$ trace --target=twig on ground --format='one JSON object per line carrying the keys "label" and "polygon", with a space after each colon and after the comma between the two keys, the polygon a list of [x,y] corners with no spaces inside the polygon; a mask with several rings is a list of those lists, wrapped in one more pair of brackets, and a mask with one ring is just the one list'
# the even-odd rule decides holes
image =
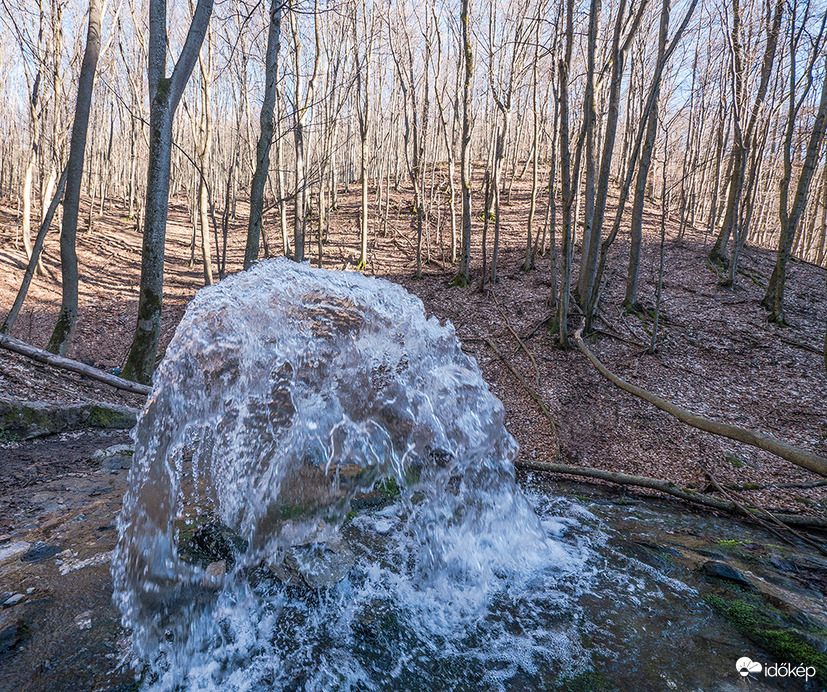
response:
{"label": "twig on ground", "polygon": [[492,297],[498,312],[503,319],[506,326],[509,331],[515,338],[519,345],[518,352],[520,347],[525,351],[533,366],[535,371],[535,382],[539,387],[540,381],[540,373],[536,362],[531,352],[511,325],[506,315],[501,308],[497,299],[496,295],[492,290]]}
{"label": "twig on ground", "polygon": [[[789,543],[788,537],[764,521],[752,511],[738,500],[743,500],[733,491],[728,491],[723,488],[709,469],[704,468],[705,474],[722,495],[732,502],[740,510],[763,525],[767,530],[778,536]],[[787,531],[803,542],[818,550],[822,554],[827,555],[827,550],[817,543],[793,529],[774,514],[763,508],[757,506],[756,511],[767,516],[774,524]]]}
{"label": "twig on ground", "polygon": [[[518,380],[523,387],[539,406],[543,414],[551,424],[556,438],[557,434],[557,422],[551,414],[547,406],[519,372],[514,367],[490,339],[486,337],[481,338],[494,352]],[[555,452],[554,457],[556,458],[559,453],[559,440],[555,439]]]}

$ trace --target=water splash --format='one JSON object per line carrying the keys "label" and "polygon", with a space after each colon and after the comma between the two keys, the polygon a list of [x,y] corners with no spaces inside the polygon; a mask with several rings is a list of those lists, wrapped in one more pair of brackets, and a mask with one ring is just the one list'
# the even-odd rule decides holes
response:
{"label": "water splash", "polygon": [[[504,426],[504,407],[490,392],[474,360],[463,353],[452,326],[427,318],[421,302],[397,285],[353,273],[320,270],[283,260],[272,260],[197,293],[170,343],[134,435],[136,448],[113,561],[114,597],[132,634],[136,661],[148,667],[147,686],[164,689],[499,689],[541,669],[554,678],[577,665],[578,644],[571,634],[576,586],[586,578],[587,547],[567,539],[564,524],[542,522],[516,488],[512,463],[518,446]],[[225,546],[223,563],[208,565],[183,554],[184,537],[215,526]]]}

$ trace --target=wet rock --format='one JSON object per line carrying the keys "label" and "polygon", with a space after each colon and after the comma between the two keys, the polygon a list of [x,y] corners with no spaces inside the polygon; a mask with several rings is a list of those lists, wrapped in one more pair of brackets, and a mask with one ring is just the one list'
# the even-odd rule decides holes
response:
{"label": "wet rock", "polygon": [[45,560],[55,555],[62,550],[59,546],[49,545],[42,541],[39,541],[32,546],[22,555],[21,560],[22,562],[35,563]]}
{"label": "wet rock", "polygon": [[390,668],[395,664],[388,647],[389,643],[399,639],[401,632],[401,625],[397,614],[387,602],[378,600],[372,603],[357,614],[352,625],[355,647],[359,651],[369,652],[374,658],[378,652],[381,658],[377,663]]}
{"label": "wet rock", "polygon": [[616,545],[620,551],[629,557],[651,566],[663,572],[669,572],[675,567],[674,558],[680,556],[679,552],[673,548],[659,545],[645,541],[635,541],[617,540],[612,542]]}
{"label": "wet rock", "polygon": [[823,631],[820,633],[812,631],[807,631],[803,632],[799,632],[799,637],[815,651],[823,654],[827,652],[827,635]]}
{"label": "wet rock", "polygon": [[134,449],[132,445],[122,444],[99,450],[93,455],[93,459],[103,467],[112,470],[129,469],[131,465]]}
{"label": "wet rock", "polygon": [[727,559],[727,555],[722,552],[699,548],[695,548],[694,551],[697,553],[714,561],[724,560]]}
{"label": "wet rock", "polygon": [[731,623],[747,638],[764,650],[770,658],[781,661],[793,661],[798,665],[811,666],[816,669],[816,677],[823,686],[818,689],[827,689],[827,656],[824,652],[827,648],[827,636],[823,623],[811,621],[791,603],[782,603],[773,604],[767,594],[730,590],[725,594],[708,594],[703,598],[713,610]]}
{"label": "wet rock", "polygon": [[303,585],[313,589],[321,589],[332,586],[345,578],[355,563],[355,554],[342,541],[330,544],[313,544],[289,547],[285,552],[282,561],[269,566],[271,570],[281,583]]}
{"label": "wet rock", "polygon": [[6,599],[3,603],[3,608],[8,608],[13,607],[20,604],[25,600],[25,595],[18,593],[13,595]]}
{"label": "wet rock", "polygon": [[773,567],[784,572],[797,572],[798,569],[795,563],[791,560],[787,558],[775,556],[771,556],[769,561]]}
{"label": "wet rock", "polygon": [[229,528],[219,522],[212,521],[198,526],[193,533],[191,538],[181,546],[181,553],[191,561],[206,568],[210,564],[224,561],[226,568],[231,568],[235,565],[237,558],[246,552],[248,548],[248,542],[239,536]]}
{"label": "wet rock", "polygon": [[724,563],[713,561],[708,561],[701,566],[701,571],[708,576],[729,581],[751,590],[755,589],[754,584],[745,577],[740,571],[733,567]]}
{"label": "wet rock", "polygon": [[223,560],[211,563],[207,566],[205,571],[207,576],[213,578],[220,578],[226,574],[226,562]]}
{"label": "wet rock", "polygon": [[28,629],[22,621],[16,621],[0,629],[0,657],[12,651],[20,645],[28,636]]}
{"label": "wet rock", "polygon": [[2,561],[24,552],[30,548],[31,544],[25,541],[16,541],[14,542],[8,543],[0,547],[0,561]]}

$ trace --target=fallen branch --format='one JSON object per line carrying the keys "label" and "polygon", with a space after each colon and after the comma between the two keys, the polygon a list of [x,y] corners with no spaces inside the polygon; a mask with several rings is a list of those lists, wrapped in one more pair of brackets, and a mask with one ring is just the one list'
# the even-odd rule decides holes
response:
{"label": "fallen branch", "polygon": [[552,312],[543,318],[529,331],[527,335],[522,338],[527,341],[527,340],[533,337],[540,328],[549,323],[549,320],[553,318],[556,314],[556,312]]}
{"label": "fallen branch", "polygon": [[[543,414],[552,426],[556,438],[557,434],[557,424],[546,405],[540,397],[526,381],[525,379],[505,357],[492,341],[486,337],[481,338],[494,352],[518,380],[524,388],[539,406]],[[555,459],[559,453],[559,441],[555,440],[556,449],[554,454]]]}
{"label": "fallen branch", "polygon": [[[739,509],[734,503],[718,500],[709,496],[680,487],[673,482],[587,467],[580,467],[548,462],[517,460],[514,466],[524,469],[597,479],[611,482],[621,485],[643,487],[659,491],[687,501],[727,512],[738,513]],[[788,525],[827,530],[827,519],[800,515],[778,514],[776,516]]]}
{"label": "fallen branch", "polygon": [[767,530],[783,539],[786,542],[790,542],[786,535],[758,517],[763,514],[770,519],[772,523],[787,531],[806,544],[816,549],[824,555],[827,555],[827,551],[822,546],[805,536],[791,528],[788,524],[779,519],[777,515],[763,508],[757,508],[759,513],[755,514],[743,504],[743,498],[740,498],[734,491],[728,492],[723,488],[712,473],[708,470],[704,469],[707,476],[713,484],[724,496],[735,504],[739,510],[759,522]]}
{"label": "fallen branch", "polygon": [[53,367],[74,372],[125,391],[146,396],[151,392],[151,388],[116,376],[94,367],[86,365],[77,361],[53,354],[33,346],[8,335],[0,334],[0,347]]}
{"label": "fallen branch", "polygon": [[529,350],[523,341],[511,325],[506,315],[501,308],[494,292],[492,290],[492,296],[497,310],[509,331],[514,337],[518,343],[517,353],[521,347],[524,350],[531,362],[535,371],[535,381],[538,386],[540,383],[540,372],[532,353]]}
{"label": "fallen branch", "polygon": [[812,481],[796,483],[772,483],[764,484],[742,483],[726,483],[722,486],[728,490],[743,491],[752,491],[768,489],[809,489],[827,486],[827,480],[819,480],[817,481]]}
{"label": "fallen branch", "polygon": [[827,477],[827,459],[797,448],[768,436],[740,427],[711,420],[693,413],[639,387],[625,381],[607,369],[589,350],[582,338],[583,324],[575,332],[574,337],[579,349],[584,353],[598,371],[618,387],[648,402],[692,427],[753,446],[771,453],[823,477]]}
{"label": "fallen branch", "polygon": [[823,350],[802,342],[800,342],[777,333],[774,336],[782,342],[820,356],[823,356]]}

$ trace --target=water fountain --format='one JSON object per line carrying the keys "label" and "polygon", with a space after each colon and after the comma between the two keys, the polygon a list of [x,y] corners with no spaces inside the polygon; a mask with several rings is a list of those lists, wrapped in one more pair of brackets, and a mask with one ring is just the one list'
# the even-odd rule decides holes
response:
{"label": "water fountain", "polygon": [[574,597],[588,580],[588,548],[580,537],[566,537],[565,524],[550,517],[543,521],[516,488],[512,463],[518,447],[504,426],[504,407],[490,392],[475,362],[462,352],[452,327],[427,318],[421,302],[396,284],[352,273],[326,271],[275,259],[199,292],[188,308],[155,378],[155,385],[135,432],[135,454],[113,561],[115,599],[131,632],[136,662],[145,667],[147,686],[159,689],[397,689],[497,687],[544,668],[552,678],[569,674],[578,664],[579,646],[570,624],[578,616]]}
{"label": "water fountain", "polygon": [[[462,351],[452,326],[427,318],[421,302],[396,284],[350,272],[326,271],[275,259],[200,291],[190,304],[167,351],[134,434],[135,451],[112,564],[116,603],[131,637],[133,663],[144,690],[642,690],[687,689],[732,691],[742,679],[735,661],[757,656],[755,644],[781,643],[778,654],[799,655],[820,666],[825,614],[811,585],[760,565],[799,565],[806,571],[820,568],[812,556],[783,550],[767,535],[674,508],[612,499],[567,498],[540,479],[516,485],[513,465],[518,445],[505,428],[503,404],[490,392],[475,362]],[[728,561],[749,575],[739,584],[703,569],[707,561]],[[760,629],[740,635],[738,617],[747,611]],[[751,689],[775,689],[777,681],[754,680]],[[818,679],[788,689],[820,690]]]}

